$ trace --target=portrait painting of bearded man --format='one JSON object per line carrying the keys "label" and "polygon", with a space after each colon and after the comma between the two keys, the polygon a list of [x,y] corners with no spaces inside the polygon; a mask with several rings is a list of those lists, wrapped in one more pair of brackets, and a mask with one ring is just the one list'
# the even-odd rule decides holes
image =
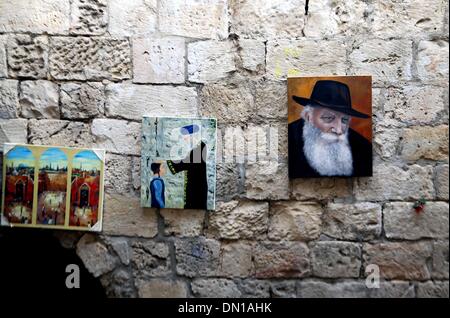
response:
{"label": "portrait painting of bearded man", "polygon": [[372,94],[371,85],[372,81],[370,76],[348,76],[336,77],[305,77],[288,79],[289,117],[288,139],[289,145],[289,178],[344,177],[353,177],[372,176]]}

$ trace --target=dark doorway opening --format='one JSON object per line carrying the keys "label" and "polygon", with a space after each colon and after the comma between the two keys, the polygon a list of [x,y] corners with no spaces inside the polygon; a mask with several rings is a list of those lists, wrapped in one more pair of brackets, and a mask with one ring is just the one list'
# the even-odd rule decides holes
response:
{"label": "dark doorway opening", "polygon": [[89,205],[89,189],[87,185],[83,185],[80,189],[80,206],[81,208],[88,207]]}
{"label": "dark doorway opening", "polygon": [[16,184],[16,190],[15,197],[18,203],[23,201],[24,193],[24,184],[20,179]]}
{"label": "dark doorway opening", "polygon": [[[64,249],[52,231],[46,230],[10,228],[0,228],[0,295],[10,297],[14,295],[21,295],[21,297],[30,297],[30,301],[47,297],[50,302],[54,299],[67,296],[74,297],[81,297],[106,298],[105,292],[99,280],[91,275],[86,269],[74,249]],[[70,264],[78,265],[80,272],[80,289],[70,289],[66,287],[66,278],[70,274],[66,272],[66,267]]]}

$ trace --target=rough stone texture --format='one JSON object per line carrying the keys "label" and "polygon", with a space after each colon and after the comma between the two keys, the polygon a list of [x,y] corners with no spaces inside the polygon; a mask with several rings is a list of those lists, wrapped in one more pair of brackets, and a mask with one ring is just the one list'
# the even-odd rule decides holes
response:
{"label": "rough stone texture", "polygon": [[20,99],[21,115],[26,118],[60,118],[59,99],[59,90],[57,85],[49,81],[41,80],[36,81],[23,81],[20,85]]}
{"label": "rough stone texture", "polygon": [[141,208],[139,198],[134,196],[118,194],[108,194],[105,197],[103,228],[103,233],[111,235],[117,235],[135,237],[140,237],[151,238],[156,236],[158,232],[157,223],[157,216],[155,210]]}
{"label": "rough stone texture", "polygon": [[425,242],[415,243],[396,243],[363,244],[363,252],[364,268],[371,264],[375,264],[379,266],[381,277],[386,279],[415,280],[422,281],[430,278],[430,272],[427,263],[432,254],[432,248],[431,244]]}
{"label": "rough stone texture", "polygon": [[304,24],[304,14],[305,0],[286,1],[280,0],[264,0],[256,2],[251,0],[234,0],[231,4],[232,14],[233,18],[231,28],[231,32],[236,34],[240,37],[244,38],[261,39],[266,39],[292,37],[293,38],[302,36],[302,31]]}
{"label": "rough stone texture", "polygon": [[60,146],[62,145],[72,147],[93,147],[93,139],[90,130],[90,125],[86,123],[71,121],[54,120],[46,119],[41,120],[31,119],[29,122],[29,140],[31,144],[41,145]]}
{"label": "rough stone texture", "polygon": [[176,269],[178,275],[190,277],[205,276],[215,276],[219,269],[220,259],[220,243],[215,240],[198,237],[200,238],[179,240],[175,241]]}
{"label": "rough stone texture", "polygon": [[[261,80],[255,83],[255,99],[256,111],[257,115],[264,120],[271,119],[280,119],[287,123],[287,87],[285,83],[274,81]],[[280,133],[281,136],[281,130]]]}
{"label": "rough stone texture", "polygon": [[246,39],[242,39],[239,41],[240,55],[242,62],[242,67],[247,70],[255,72],[263,71],[265,67],[265,63],[266,47],[264,42],[260,41]]}
{"label": "rough stone texture", "polygon": [[21,35],[9,36],[7,46],[9,74],[10,76],[15,78],[19,77],[34,78],[46,78],[48,67],[48,38],[45,36],[39,36],[33,37],[22,33]]}
{"label": "rough stone texture", "polygon": [[243,182],[243,177],[241,171],[243,168],[236,164],[230,163],[232,164],[224,163],[218,163],[216,167],[217,178],[216,189],[216,199],[223,201],[223,200],[227,201],[236,198],[239,194],[241,190],[241,185]]}
{"label": "rough stone texture", "polygon": [[125,39],[102,37],[52,37],[50,47],[49,70],[50,74],[54,79],[61,80],[101,80],[105,79],[115,81],[131,78],[131,50],[129,42]]}
{"label": "rough stone texture", "polygon": [[4,79],[6,80],[0,80],[0,119],[12,119],[18,117],[19,104],[18,95],[18,81],[14,80]]}
{"label": "rough stone texture", "polygon": [[371,178],[360,178],[355,181],[355,195],[357,200],[364,201],[401,200],[426,198],[429,199],[433,198],[434,192],[432,181],[432,168],[428,166],[423,167],[416,165],[412,165],[405,169],[391,165],[381,164],[374,167],[374,176]]}
{"label": "rough stone texture", "polygon": [[449,58],[449,42],[442,40],[438,40],[434,41],[421,41],[418,45],[417,70],[419,76],[422,80],[427,81],[445,81],[449,76],[449,66],[448,62]]}
{"label": "rough stone texture", "polygon": [[124,84],[111,84],[106,87],[106,95],[107,97],[105,110],[107,116],[117,116],[122,118],[141,121],[143,115],[150,116],[170,117],[176,113],[178,116],[191,117],[196,115],[197,111],[197,94],[195,88],[178,86],[179,87],[165,86],[148,86]]}
{"label": "rough stone texture", "polygon": [[323,211],[322,207],[318,204],[314,203],[306,203],[294,201],[282,201],[273,203],[270,206],[270,219],[268,237],[272,240],[282,240],[307,241],[316,239],[320,236],[322,223],[321,219]]}
{"label": "rough stone texture", "polygon": [[438,199],[447,200],[448,202],[449,198],[449,165],[440,165],[435,168],[435,176],[436,174],[435,180],[436,194]]}
{"label": "rough stone texture", "polygon": [[128,243],[128,241],[122,238],[108,238],[109,243],[114,251],[116,253],[123,265],[129,265],[130,263],[131,253],[131,249]]}
{"label": "rough stone texture", "polygon": [[183,1],[173,0],[161,0],[159,12],[160,31],[165,33],[194,38],[226,39],[228,36],[228,21],[229,23],[227,4],[227,0],[187,0]]}
{"label": "rough stone texture", "polygon": [[196,279],[192,282],[191,286],[193,294],[197,297],[204,298],[239,298],[241,295],[241,293],[236,285],[232,280],[224,279]]}
{"label": "rough stone texture", "polygon": [[105,33],[106,31],[108,20],[107,8],[108,2],[107,0],[75,0],[71,2],[71,18],[70,33],[84,35],[100,35]]}
{"label": "rough stone texture", "polygon": [[247,277],[252,275],[254,271],[253,266],[252,259],[253,245],[245,242],[239,242],[235,243],[222,244],[221,248],[220,271],[221,276],[230,277]]}
{"label": "rough stone texture", "polygon": [[56,34],[67,33],[69,28],[70,14],[70,0],[34,0],[28,1],[6,0],[2,0],[0,4],[0,12],[3,12],[0,16],[0,32],[26,32],[43,33]]}
{"label": "rough stone texture", "polygon": [[151,279],[148,281],[139,281],[136,283],[139,297],[144,298],[186,298],[188,294],[186,283],[180,280]]}
{"label": "rough stone texture", "polygon": [[358,244],[345,242],[318,242],[311,247],[311,257],[312,273],[314,276],[327,278],[350,277],[356,278],[359,277],[361,264],[361,249]]}
{"label": "rough stone texture", "polygon": [[254,256],[255,276],[258,278],[271,278],[294,277],[303,277],[310,274],[310,268],[309,249],[304,243],[298,242],[260,242],[255,247]]}
{"label": "rough stone texture", "polygon": [[216,212],[210,215],[209,222],[210,227],[209,231],[215,235],[223,239],[245,239],[260,238],[267,232],[268,224],[268,203],[262,202],[231,201],[224,203],[219,202],[216,208]]}
{"label": "rough stone texture", "polygon": [[111,35],[116,36],[128,36],[145,37],[155,32],[157,25],[157,0],[126,0],[126,6],[122,0],[109,0],[109,24],[108,29]]}
{"label": "rough stone texture", "polygon": [[[346,70],[346,48],[344,43],[338,40],[332,40],[322,41],[310,39],[304,39],[300,40],[276,40],[267,42],[267,73],[270,79],[282,80],[294,76],[320,76],[324,74],[331,75],[345,74]],[[316,62],[320,59],[320,63]]]}
{"label": "rough stone texture", "polygon": [[140,279],[147,279],[155,277],[165,277],[171,273],[171,264],[168,245],[162,242],[146,241],[139,241],[132,244],[132,262],[134,277]]}
{"label": "rough stone texture", "polygon": [[375,239],[381,235],[382,227],[382,217],[381,206],[378,204],[366,202],[351,204],[331,203],[327,205],[323,218],[323,234],[325,234],[336,239],[359,241],[367,241]]}
{"label": "rough stone texture", "polygon": [[106,158],[105,169],[105,191],[109,193],[114,193],[123,194],[130,193],[133,189],[131,177],[132,163],[129,157],[125,156],[118,155],[108,154]]}
{"label": "rough stone texture", "polygon": [[6,77],[7,75],[7,58],[6,51],[7,39],[7,35],[0,35],[0,78]]}
{"label": "rough stone texture", "polygon": [[78,242],[76,251],[81,260],[83,261],[84,265],[88,270],[94,277],[98,277],[109,272],[113,270],[116,264],[116,260],[114,258],[109,252],[106,246],[101,242],[96,240],[95,236],[88,234],[82,237],[80,241]]}
{"label": "rough stone texture", "polygon": [[412,42],[408,40],[387,40],[376,39],[370,40],[364,39],[354,43],[352,52],[350,54],[349,59],[351,63],[351,74],[372,74],[374,82],[394,82],[400,80],[407,80],[411,78]]}
{"label": "rough stone texture", "polygon": [[185,80],[185,40],[181,38],[166,38],[155,38],[135,39],[133,42],[133,82],[138,83],[183,83]]}
{"label": "rough stone texture", "polygon": [[404,130],[402,138],[403,140],[401,145],[402,147],[401,156],[408,161],[415,161],[420,159],[437,160],[444,160],[448,159],[449,129],[448,124],[435,127],[414,127],[411,129]]}
{"label": "rough stone texture", "polygon": [[273,161],[260,161],[256,163],[248,165],[246,171],[245,187],[246,189],[246,197],[250,199],[263,200],[267,199],[272,200],[284,200],[289,199],[289,185],[288,168],[286,164],[279,164]]}
{"label": "rough stone texture", "polygon": [[292,194],[296,200],[323,200],[337,198],[344,198],[350,196],[351,190],[351,184],[349,180],[338,178],[320,178],[318,179],[295,179],[292,183]]}
{"label": "rough stone texture", "polygon": [[61,109],[61,117],[68,119],[85,119],[99,117],[104,113],[105,96],[104,87],[102,84],[93,82],[91,83],[63,83],[60,87]]}
{"label": "rough stone texture", "polygon": [[171,235],[179,237],[194,237],[198,236],[202,234],[203,225],[205,217],[205,211],[201,210],[189,210],[183,211],[167,209],[161,210],[161,214],[164,220],[165,227],[164,231],[165,235],[171,236]]}
{"label": "rough stone texture", "polygon": [[8,120],[0,119],[0,145],[3,145],[5,143],[27,143],[27,129],[28,125],[27,120],[23,119],[12,119]]}
{"label": "rough stone texture", "polygon": [[100,280],[102,284],[106,290],[106,296],[116,298],[118,297],[127,298],[134,298],[138,295],[135,290],[132,274],[129,271],[119,268],[112,273],[102,276]]}
{"label": "rough stone texture", "polygon": [[269,298],[270,296],[270,286],[268,282],[263,280],[246,279],[240,281],[239,288],[242,294],[241,295],[242,298]]}
{"label": "rough stone texture", "polygon": [[429,202],[426,206],[424,212],[419,214],[414,210],[413,203],[399,202],[386,204],[383,211],[384,217],[384,228],[386,236],[391,239],[415,240],[423,238],[445,239],[449,237],[449,207],[448,203],[442,202]]}
{"label": "rough stone texture", "polygon": [[417,297],[422,298],[449,298],[449,283],[448,281],[444,282],[434,282],[431,281],[423,283],[419,283],[417,289]]}
{"label": "rough stone texture", "polygon": [[138,155],[140,154],[141,131],[141,125],[137,123],[110,119],[94,119],[92,123],[92,134],[94,137],[96,148],[105,149],[110,152],[119,154]]}
{"label": "rough stone texture", "polygon": [[229,41],[222,41],[222,42],[210,40],[190,43],[188,45],[188,80],[195,83],[217,82],[223,79],[236,70],[235,53],[236,53],[236,49],[233,43]]}
{"label": "rough stone texture", "polygon": [[436,242],[433,245],[432,270],[432,278],[437,279],[449,279],[449,244],[448,240],[446,242],[442,241]]}

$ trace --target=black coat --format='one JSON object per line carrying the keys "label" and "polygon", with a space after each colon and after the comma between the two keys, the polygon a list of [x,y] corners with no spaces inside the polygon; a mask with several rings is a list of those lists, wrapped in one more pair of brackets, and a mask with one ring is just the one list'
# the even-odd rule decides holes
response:
{"label": "black coat", "polygon": [[[325,177],[318,173],[315,169],[310,166],[303,152],[303,129],[305,121],[302,118],[289,124],[288,132],[289,156],[289,174],[290,178],[302,178]],[[354,130],[349,129],[349,142],[353,159],[353,173],[350,177],[372,176],[372,144]]]}

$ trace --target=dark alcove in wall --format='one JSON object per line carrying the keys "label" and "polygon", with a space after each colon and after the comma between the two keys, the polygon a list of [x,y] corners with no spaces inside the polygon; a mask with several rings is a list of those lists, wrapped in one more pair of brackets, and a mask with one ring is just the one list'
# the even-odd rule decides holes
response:
{"label": "dark alcove in wall", "polygon": [[[64,249],[51,231],[45,230],[23,229],[16,228],[12,229],[2,228],[0,232],[0,295],[21,295],[25,292],[30,297],[37,299],[46,298],[53,299],[67,296],[74,297],[86,297],[105,298],[105,292],[99,280],[91,275],[86,269],[74,249]],[[70,289],[66,287],[66,279],[69,274],[65,272],[68,264],[75,264],[79,266],[80,272],[80,289]]]}

